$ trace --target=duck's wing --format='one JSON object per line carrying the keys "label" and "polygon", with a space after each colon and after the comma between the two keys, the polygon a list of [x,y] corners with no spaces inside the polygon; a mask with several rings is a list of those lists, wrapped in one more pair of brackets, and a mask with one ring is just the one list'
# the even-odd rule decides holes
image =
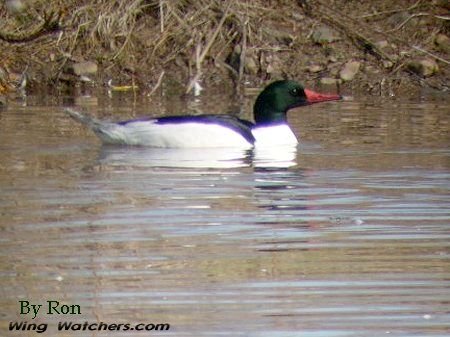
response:
{"label": "duck's wing", "polygon": [[157,118],[146,117],[128,120],[117,123],[119,125],[125,126],[131,123],[142,122],[151,122],[158,125],[179,124],[188,123],[213,124],[223,126],[228,128],[236,132],[246,139],[250,144],[254,144],[255,140],[251,130],[254,124],[249,121],[243,120],[231,115],[219,114],[221,115],[208,114],[204,115],[191,115],[169,116]]}
{"label": "duck's wing", "polygon": [[[69,108],[64,110],[68,115],[77,121],[85,125],[97,134],[97,135],[105,143],[116,144],[139,145],[143,145],[163,147],[170,147],[166,143],[176,140],[182,143],[182,140],[177,140],[188,131],[192,132],[188,139],[195,139],[198,144],[200,138],[209,136],[215,137],[217,128],[213,125],[223,127],[219,130],[228,130],[227,136],[224,140],[224,144],[227,145],[227,140],[232,144],[232,139],[237,140],[244,138],[248,145],[252,145],[256,142],[251,130],[253,123],[235,117],[230,115],[224,115],[170,116],[158,118],[147,117],[132,119],[114,123],[98,120],[90,116]],[[213,139],[209,139],[216,144],[219,140]],[[208,141],[204,146],[210,145]],[[207,127],[210,123],[211,127]],[[165,125],[169,127],[164,128]]]}

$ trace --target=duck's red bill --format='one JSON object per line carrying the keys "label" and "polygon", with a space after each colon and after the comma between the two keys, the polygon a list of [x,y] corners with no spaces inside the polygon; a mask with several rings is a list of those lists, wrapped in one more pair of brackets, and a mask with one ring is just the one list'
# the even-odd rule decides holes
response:
{"label": "duck's red bill", "polygon": [[342,96],[334,94],[326,94],[318,93],[308,89],[305,89],[304,91],[306,95],[308,103],[310,104],[322,102],[329,101],[339,100],[342,99]]}

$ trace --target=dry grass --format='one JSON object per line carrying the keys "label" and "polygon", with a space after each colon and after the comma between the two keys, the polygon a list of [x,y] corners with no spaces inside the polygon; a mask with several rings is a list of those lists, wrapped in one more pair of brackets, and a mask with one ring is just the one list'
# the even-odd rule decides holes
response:
{"label": "dry grass", "polygon": [[[97,1],[95,6],[88,4],[77,7],[66,24],[73,29],[69,33],[68,54],[76,53],[76,49],[96,55],[96,59],[107,63],[111,62],[135,73],[137,69],[147,69],[157,74],[165,67],[175,62],[180,66],[187,67],[190,80],[189,90],[193,81],[201,78],[204,72],[205,64],[226,68],[241,79],[243,75],[246,53],[254,54],[255,48],[273,50],[283,49],[273,37],[273,30],[261,29],[264,21],[278,21],[282,19],[287,23],[290,16],[281,18],[277,8],[265,8],[265,1],[241,1],[203,0],[191,1],[187,0],[131,1],[124,5],[123,1]],[[240,67],[232,68],[225,61],[236,45],[240,45],[239,51]],[[99,13],[95,18],[95,13]]]}
{"label": "dry grass", "polygon": [[[106,70],[115,70],[117,76],[127,77],[131,74],[142,81],[147,77],[157,78],[163,69],[174,64],[187,69],[187,74],[182,75],[190,80],[202,78],[206,68],[214,67],[225,69],[241,79],[243,75],[246,55],[254,55],[256,50],[279,50],[283,48],[273,36],[273,30],[267,29],[268,23],[284,21],[284,25],[289,25],[289,20],[293,21],[294,17],[280,16],[278,7],[268,8],[266,1],[260,0],[245,1],[199,0],[158,0],[154,1],[136,0],[125,1],[117,0],[78,1],[69,0],[51,2],[52,11],[62,13],[62,30],[59,35],[45,41],[36,41],[34,45],[40,48],[34,52],[41,59],[51,56],[57,62],[53,66],[54,75],[57,79],[68,60],[88,59],[97,61]],[[33,18],[43,17],[48,8],[48,1],[36,0],[28,8],[28,23]],[[20,24],[3,9],[1,15],[10,19],[1,29],[11,31],[25,31],[25,24]],[[240,58],[240,66],[234,67],[225,62],[236,45],[240,46],[236,55]],[[20,45],[16,51],[21,49]]]}
{"label": "dry grass", "polygon": [[[185,86],[189,90],[196,80],[228,77],[239,83],[244,79],[263,80],[286,76],[318,76],[304,74],[305,68],[311,61],[310,55],[314,53],[314,60],[329,69],[335,68],[360,51],[347,40],[330,47],[315,46],[309,39],[312,29],[321,23],[321,17],[312,15],[309,8],[302,7],[303,1],[275,0],[99,0],[92,1],[84,0],[28,0],[26,10],[20,15],[12,15],[4,5],[0,5],[0,31],[23,34],[47,18],[51,12],[60,15],[61,30],[27,43],[11,44],[0,41],[0,55],[4,63],[0,69],[7,73],[19,73],[27,69],[29,78],[36,81],[44,80],[53,82],[62,79],[68,63],[89,60],[96,62],[101,70],[97,79],[101,84],[111,77],[117,82],[135,80],[150,90],[166,74]],[[400,8],[410,9],[408,13],[430,13],[433,8],[424,6],[427,2],[404,0],[393,5],[391,1],[377,0],[368,7],[362,4],[359,12],[355,7],[353,17],[363,18],[369,25],[360,27],[366,33],[371,20],[387,19]],[[330,50],[337,55],[338,62],[328,67],[327,61]],[[448,29],[439,25],[449,22],[442,19],[433,29],[429,29],[433,34]],[[407,31],[410,22],[399,22],[403,25],[390,35]],[[334,13],[348,3],[335,1],[335,7],[327,9]],[[323,1],[305,2],[317,7]],[[342,13],[338,17],[345,21],[350,18]],[[431,39],[425,44],[432,45]],[[0,86],[2,80],[0,70]]]}

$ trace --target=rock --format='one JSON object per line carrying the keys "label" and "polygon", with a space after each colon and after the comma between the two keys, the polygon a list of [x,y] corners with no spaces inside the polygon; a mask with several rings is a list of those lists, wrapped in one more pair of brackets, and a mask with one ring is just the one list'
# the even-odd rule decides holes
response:
{"label": "rock", "polygon": [[241,46],[238,44],[236,44],[233,49],[233,50],[227,58],[226,61],[236,72],[239,72],[240,62],[241,50]]}
{"label": "rock", "polygon": [[394,63],[388,60],[383,60],[383,63],[382,61],[384,68],[389,69],[391,69],[394,65]]}
{"label": "rock", "polygon": [[261,29],[265,32],[267,36],[272,38],[278,42],[284,45],[290,46],[294,40],[294,37],[290,34],[281,30],[280,30],[267,27]]}
{"label": "rock", "polygon": [[428,59],[414,60],[410,61],[407,65],[407,69],[422,77],[429,77],[437,73],[439,70],[438,64],[432,59],[430,59],[426,58]]}
{"label": "rock", "polygon": [[339,40],[340,38],[337,33],[333,30],[325,26],[321,26],[321,27],[316,28],[312,34],[311,37],[314,43],[321,44],[321,45],[333,42]]}
{"label": "rock", "polygon": [[434,42],[436,46],[440,51],[450,54],[450,38],[444,34],[438,34],[435,38]]}
{"label": "rock", "polygon": [[273,78],[281,77],[283,73],[282,68],[282,63],[279,57],[274,53],[267,53],[269,54],[262,55],[261,58],[261,68],[264,69],[265,67],[265,72]]}
{"label": "rock", "polygon": [[380,40],[375,43],[375,47],[376,46],[381,49],[387,48],[389,45],[388,41],[386,40]]}
{"label": "rock", "polygon": [[331,78],[325,77],[320,79],[320,84],[325,85],[337,85],[342,83],[342,80],[334,78]]}
{"label": "rock", "polygon": [[312,64],[314,65],[311,65],[307,67],[306,66],[306,71],[310,72],[311,73],[317,73],[323,70],[323,67],[322,66],[317,64]]}
{"label": "rock", "polygon": [[339,74],[340,78],[344,81],[351,81],[355,77],[358,72],[360,68],[361,63],[357,61],[350,61],[345,64],[343,68],[340,72]]}
{"label": "rock", "polygon": [[387,20],[387,24],[388,22],[392,27],[396,27],[401,24],[407,20],[414,20],[416,24],[417,22],[418,21],[413,19],[415,18],[411,18],[409,13],[406,11],[400,11],[389,16]]}
{"label": "rock", "polygon": [[254,57],[249,55],[245,59],[245,63],[244,68],[245,72],[252,75],[256,75],[257,74],[259,70],[259,66],[257,63],[257,62]]}
{"label": "rock", "polygon": [[185,60],[179,55],[177,56],[176,56],[175,60],[175,64],[179,67],[185,67],[187,65]]}
{"label": "rock", "polygon": [[278,73],[276,68],[275,67],[272,63],[269,63],[266,69],[266,73],[269,74],[271,74]]}
{"label": "rock", "polygon": [[337,57],[333,55],[329,55],[331,56],[328,56],[328,60],[330,63],[334,63],[338,61]]}
{"label": "rock", "polygon": [[27,5],[21,0],[5,0],[5,6],[9,13],[15,16],[20,16],[24,14],[27,9]]}
{"label": "rock", "polygon": [[81,76],[94,75],[98,72],[98,67],[96,63],[91,61],[85,61],[87,62],[82,62],[74,63],[71,67],[72,72],[76,75]]}
{"label": "rock", "polygon": [[[9,75],[9,83],[13,85],[13,86],[17,88],[26,86],[26,75],[24,78],[24,74],[23,74],[16,72],[10,72]],[[25,82],[23,85],[21,84],[24,82]]]}
{"label": "rock", "polygon": [[[255,75],[259,72],[259,66],[255,56],[251,51],[247,51],[244,60],[244,72],[248,74]],[[233,50],[227,58],[226,61],[237,73],[240,71],[241,56],[242,50],[241,45],[237,44]]]}
{"label": "rock", "polygon": [[433,5],[441,7],[445,9],[450,10],[450,2],[447,0],[434,0],[433,3]]}
{"label": "rock", "polygon": [[375,67],[369,64],[366,64],[364,69],[366,74],[368,75],[366,76],[370,76],[372,74],[378,74],[380,73],[380,69],[377,67]]}
{"label": "rock", "polygon": [[339,78],[339,69],[337,67],[333,67],[329,69],[329,76],[335,78]]}

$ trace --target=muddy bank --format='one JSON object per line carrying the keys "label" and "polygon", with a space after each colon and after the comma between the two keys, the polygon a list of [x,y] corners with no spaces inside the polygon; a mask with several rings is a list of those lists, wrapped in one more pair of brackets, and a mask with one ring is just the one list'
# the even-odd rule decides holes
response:
{"label": "muddy bank", "polygon": [[349,93],[394,96],[406,94],[413,96],[424,89],[445,92],[449,89],[449,44],[450,29],[449,2],[441,0],[348,2],[343,0],[333,1],[267,1],[259,0],[237,1],[205,0],[189,1],[100,0],[94,1],[77,1],[5,0],[0,6],[0,95],[8,96],[20,91],[28,93],[39,90],[69,90],[80,87],[87,88],[107,87],[113,90],[133,90],[145,95],[155,94],[162,83],[172,86],[177,94],[190,93],[201,87],[226,86],[230,88],[245,86],[259,86],[268,81],[283,78],[295,78],[312,87],[320,86]]}

